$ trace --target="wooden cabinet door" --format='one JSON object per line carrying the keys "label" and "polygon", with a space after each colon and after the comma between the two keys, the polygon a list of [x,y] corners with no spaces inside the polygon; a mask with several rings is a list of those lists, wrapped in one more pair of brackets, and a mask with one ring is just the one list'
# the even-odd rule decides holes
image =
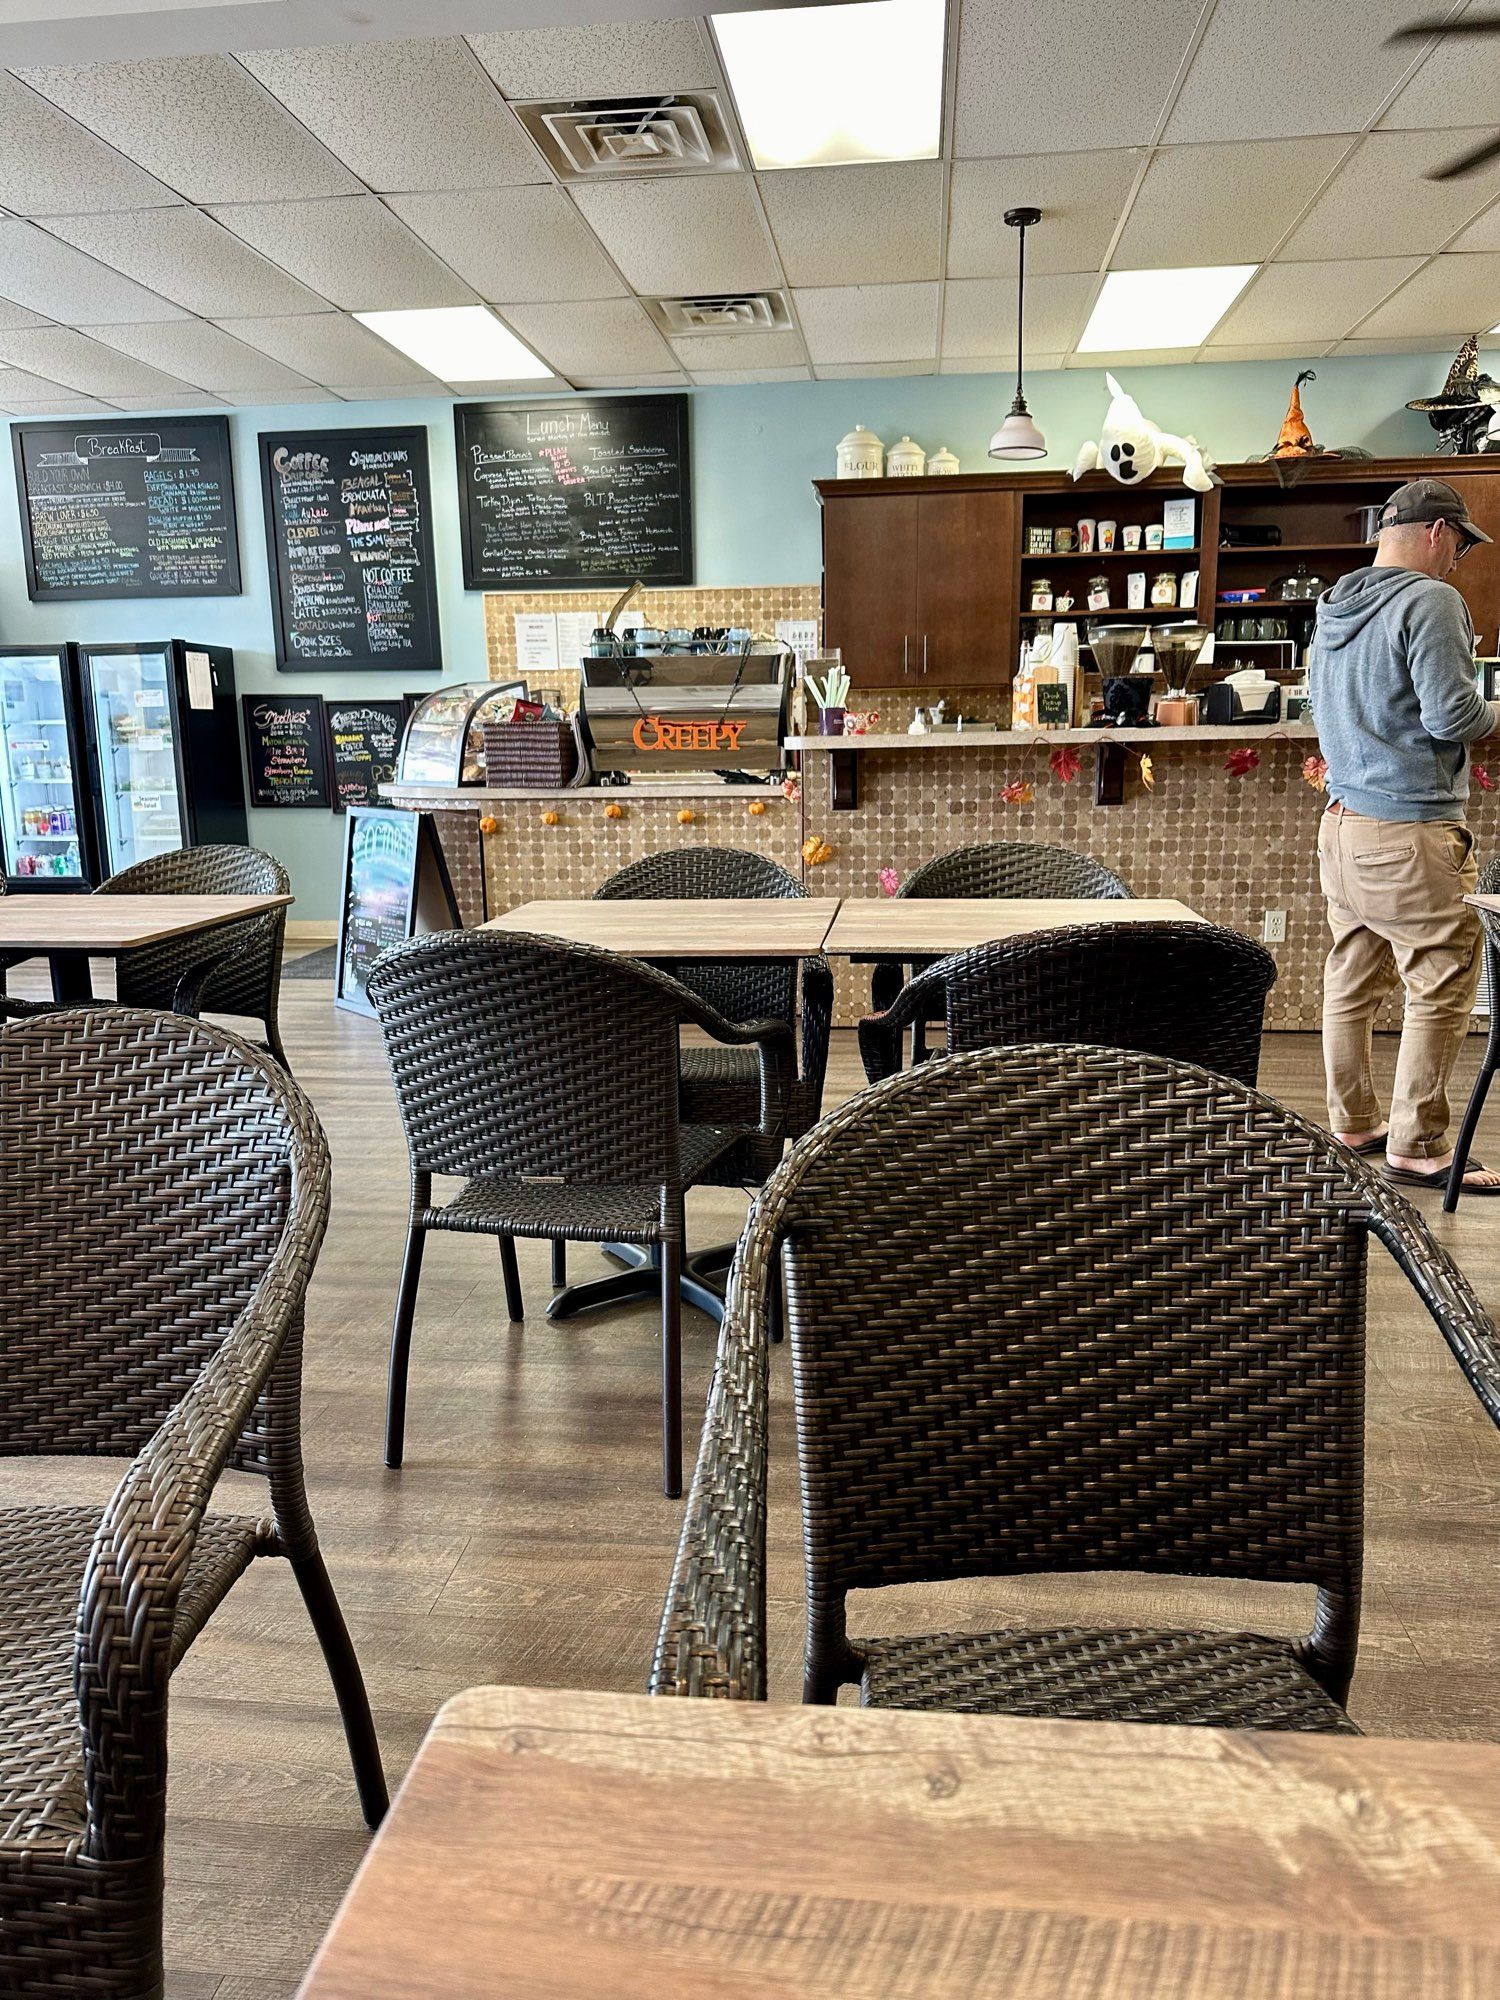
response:
{"label": "wooden cabinet door", "polygon": [[948,494],[924,493],[919,508],[916,669],[931,685],[972,686],[1008,681],[1012,676],[1019,583],[1019,495],[1013,491],[976,490]]}
{"label": "wooden cabinet door", "polygon": [[[1466,599],[1482,654],[1492,656],[1500,651],[1500,469],[1494,474],[1455,475],[1449,481],[1459,493],[1476,525],[1496,539],[1493,545],[1476,545],[1448,578]],[[1439,464],[1434,467],[1437,477],[1448,477]]]}
{"label": "wooden cabinet door", "polygon": [[919,501],[916,495],[880,495],[825,498],[823,507],[824,595],[824,644],[841,650],[856,702],[861,691],[870,687],[915,686],[919,680],[919,639],[916,615]]}

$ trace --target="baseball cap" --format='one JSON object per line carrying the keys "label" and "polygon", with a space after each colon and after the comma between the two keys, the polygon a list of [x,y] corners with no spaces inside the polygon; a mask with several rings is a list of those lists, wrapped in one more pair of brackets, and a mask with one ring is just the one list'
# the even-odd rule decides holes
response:
{"label": "baseball cap", "polygon": [[1458,491],[1449,483],[1433,477],[1422,477],[1407,483],[1396,490],[1382,507],[1377,522],[1378,529],[1408,523],[1422,524],[1443,520],[1464,535],[1470,544],[1491,542],[1492,538],[1474,524]]}

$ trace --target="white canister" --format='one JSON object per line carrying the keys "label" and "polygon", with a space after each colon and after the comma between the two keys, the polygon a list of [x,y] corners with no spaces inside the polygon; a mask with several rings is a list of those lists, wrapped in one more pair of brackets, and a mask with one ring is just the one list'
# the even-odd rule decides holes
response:
{"label": "white canister", "polygon": [[924,474],[926,463],[926,453],[908,436],[904,434],[900,441],[889,449],[886,455],[886,472],[888,477],[918,477]]}
{"label": "white canister", "polygon": [[878,478],[883,476],[885,452],[882,442],[860,422],[854,430],[845,435],[837,447],[837,478]]}
{"label": "white canister", "polygon": [[957,475],[961,469],[959,458],[945,447],[940,447],[927,461],[927,476],[950,476]]}

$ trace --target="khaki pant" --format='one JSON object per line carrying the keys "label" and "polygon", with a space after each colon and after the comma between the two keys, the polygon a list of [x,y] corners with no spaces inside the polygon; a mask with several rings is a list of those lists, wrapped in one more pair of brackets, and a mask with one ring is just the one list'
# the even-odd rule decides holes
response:
{"label": "khaki pant", "polygon": [[1481,931],[1475,912],[1461,900],[1477,886],[1472,837],[1462,822],[1392,823],[1330,810],[1322,817],[1319,839],[1320,877],[1333,939],[1324,975],[1323,1042],[1330,1126],[1338,1132],[1367,1132],[1378,1126],[1382,1115],[1369,1068],[1374,1018],[1398,975],[1405,990],[1405,1011],[1389,1120],[1389,1153],[1436,1159],[1449,1151],[1447,1081],[1467,1027],[1479,976]]}

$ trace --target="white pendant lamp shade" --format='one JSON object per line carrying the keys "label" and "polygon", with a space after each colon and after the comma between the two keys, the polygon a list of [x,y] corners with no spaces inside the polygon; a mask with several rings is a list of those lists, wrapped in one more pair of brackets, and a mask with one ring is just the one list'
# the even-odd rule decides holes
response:
{"label": "white pendant lamp shade", "polygon": [[1028,410],[1023,390],[1025,277],[1025,230],[1040,220],[1040,210],[1023,206],[1005,212],[1004,222],[1018,231],[1017,366],[1016,390],[1010,412],[990,442],[988,456],[999,459],[1026,460],[1045,457],[1047,443]]}
{"label": "white pendant lamp shade", "polygon": [[989,444],[989,456],[993,458],[1014,459],[1032,459],[1044,457],[1047,451],[1046,441],[1022,401],[1011,410]]}

